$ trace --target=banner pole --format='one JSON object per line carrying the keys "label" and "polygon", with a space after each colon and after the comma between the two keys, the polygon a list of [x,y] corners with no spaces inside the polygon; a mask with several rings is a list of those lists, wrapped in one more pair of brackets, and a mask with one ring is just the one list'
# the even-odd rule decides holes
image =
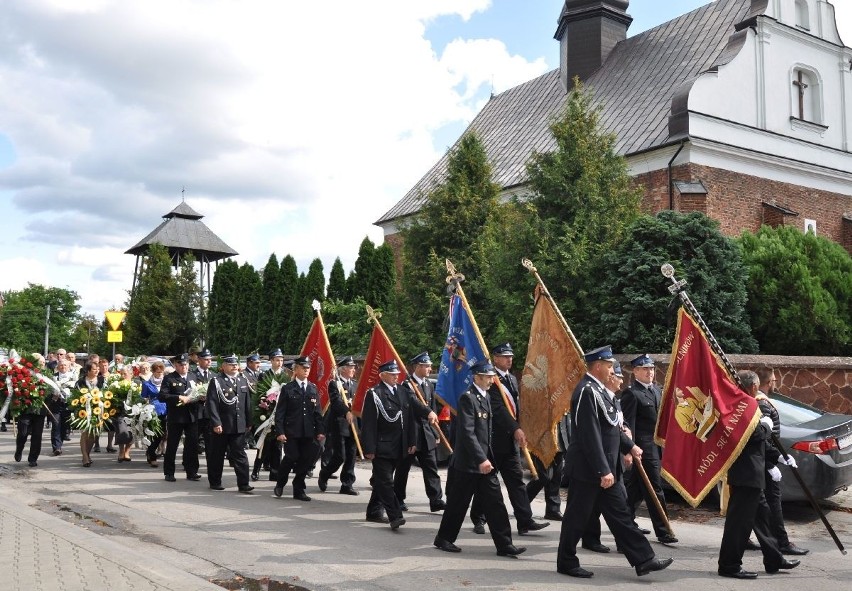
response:
{"label": "banner pole", "polygon": [[[703,320],[700,314],[691,301],[685,290],[686,280],[677,280],[674,275],[674,269],[671,264],[667,263],[661,266],[661,273],[672,281],[672,285],[668,286],[670,293],[679,296],[686,307],[688,312],[696,321],[707,336],[712,349],[719,356],[733,381],[742,388],[742,384],[732,364]],[[791,471],[808,498],[812,506],[817,513],[838,548],[843,555],[847,554],[846,550],[808,487],[802,478],[797,468],[791,467]],[[773,444],[785,457],[789,454],[773,431],[771,437]]]}
{"label": "banner pole", "polygon": [[[446,268],[449,274],[446,280],[460,297],[464,306],[468,311],[471,322],[483,353],[488,356],[488,351],[471,309],[461,286],[461,282],[466,278],[462,274],[457,272],[453,264],[449,259],[445,259]],[[508,412],[512,414],[513,418],[517,419],[508,400],[509,395],[502,383],[495,375],[492,381],[499,388],[505,406]],[[521,450],[524,455],[533,478],[537,480],[539,476],[533,462],[528,448],[524,445]]]}

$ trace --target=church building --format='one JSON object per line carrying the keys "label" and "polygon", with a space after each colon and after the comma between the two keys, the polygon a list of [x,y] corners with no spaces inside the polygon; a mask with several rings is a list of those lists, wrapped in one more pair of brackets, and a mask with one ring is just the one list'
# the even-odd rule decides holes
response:
{"label": "church building", "polygon": [[[827,237],[852,252],[852,54],[838,35],[833,5],[825,0],[718,0],[628,39],[628,0],[565,0],[554,37],[560,44],[560,68],[492,97],[469,126],[482,140],[493,167],[494,180],[501,185],[505,197],[526,193],[526,163],[532,152],[556,149],[548,125],[561,113],[575,74],[583,81],[600,110],[602,129],[617,135],[617,151],[625,157],[636,183],[644,189],[643,209],[651,214],[666,209],[703,212],[720,222],[723,233],[733,236],[765,226],[789,225]],[[395,206],[377,221],[390,245],[399,245],[399,226],[418,212],[429,192],[445,179],[448,157],[446,153]]]}

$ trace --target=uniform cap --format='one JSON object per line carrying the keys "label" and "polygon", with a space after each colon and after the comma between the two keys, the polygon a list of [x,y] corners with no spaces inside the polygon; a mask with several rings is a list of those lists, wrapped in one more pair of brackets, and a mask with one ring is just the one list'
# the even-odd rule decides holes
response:
{"label": "uniform cap", "polygon": [[200,358],[205,358],[203,359],[211,358],[214,356],[208,348],[205,348],[198,352],[197,356]]}
{"label": "uniform cap", "polygon": [[396,360],[391,360],[386,362],[379,366],[379,372],[382,373],[399,374],[400,370]]}
{"label": "uniform cap", "polygon": [[298,365],[302,367],[309,368],[311,367],[311,359],[306,356],[300,356],[293,361],[294,365]]}
{"label": "uniform cap", "polygon": [[655,367],[655,364],[652,358],[647,354],[643,354],[636,358],[631,361],[631,365],[635,368],[640,367]]}
{"label": "uniform cap", "polygon": [[614,358],[612,352],[611,345],[606,345],[588,352],[584,356],[586,363],[591,363],[597,361],[606,361],[613,362]]}
{"label": "uniform cap", "polygon": [[354,367],[357,365],[352,356],[343,356],[337,363],[337,367],[342,367],[347,366]]}
{"label": "uniform cap", "polygon": [[491,349],[491,354],[498,356],[514,356],[514,354],[510,343],[507,342],[502,344],[498,345]]}
{"label": "uniform cap", "polygon": [[222,357],[222,362],[224,363],[228,363],[235,364],[239,363],[239,359],[237,355],[234,353],[230,354],[229,354]]}
{"label": "uniform cap", "polygon": [[432,361],[428,352],[422,352],[411,359],[409,363],[416,364],[423,364],[432,365]]}
{"label": "uniform cap", "polygon": [[494,367],[491,363],[487,362],[476,363],[471,369],[471,372],[476,375],[495,376],[496,372]]}
{"label": "uniform cap", "polygon": [[276,357],[283,357],[283,354],[280,348],[275,349],[269,353],[269,357],[271,358]]}

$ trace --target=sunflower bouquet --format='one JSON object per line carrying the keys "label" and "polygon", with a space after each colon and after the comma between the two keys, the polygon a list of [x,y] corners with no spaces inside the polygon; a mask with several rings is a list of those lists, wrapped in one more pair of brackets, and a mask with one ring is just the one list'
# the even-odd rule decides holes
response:
{"label": "sunflower bouquet", "polygon": [[142,402],[141,392],[142,386],[138,383],[131,380],[123,379],[117,374],[111,374],[107,377],[105,388],[108,392],[112,392],[117,405],[119,405],[117,411],[121,414],[134,406]]}
{"label": "sunflower bouquet", "polygon": [[97,388],[90,388],[73,388],[68,402],[71,413],[70,422],[73,429],[77,429],[95,437],[99,435],[106,425],[110,424],[113,419],[118,412],[115,395],[110,390],[102,391]]}

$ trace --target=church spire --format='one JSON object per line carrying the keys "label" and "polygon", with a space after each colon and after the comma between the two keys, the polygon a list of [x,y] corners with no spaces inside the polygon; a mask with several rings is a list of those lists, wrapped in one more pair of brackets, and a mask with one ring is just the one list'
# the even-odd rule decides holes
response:
{"label": "church spire", "polygon": [[626,32],[633,19],[626,12],[629,4],[629,0],[566,0],[558,20],[558,27],[554,37],[560,42],[560,77],[567,91],[573,87],[573,77],[578,75],[581,80],[585,80],[602,65],[615,45],[626,38]]}

